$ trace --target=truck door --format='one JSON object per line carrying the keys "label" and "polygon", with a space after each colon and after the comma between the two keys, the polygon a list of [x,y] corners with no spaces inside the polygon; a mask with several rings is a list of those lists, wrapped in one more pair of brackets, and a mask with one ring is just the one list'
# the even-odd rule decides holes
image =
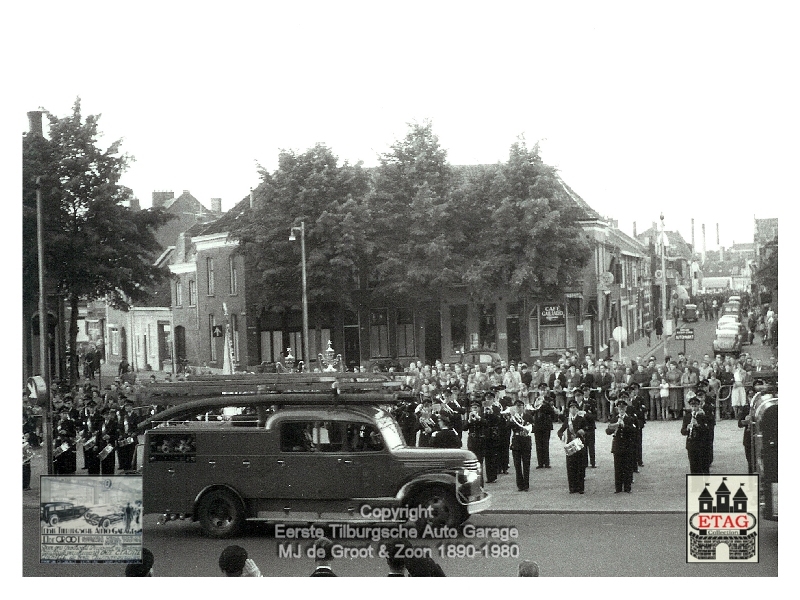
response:
{"label": "truck door", "polygon": [[346,449],[344,435],[344,423],[336,421],[298,420],[288,420],[280,423],[280,452],[276,459],[277,486],[280,491],[280,497],[311,500],[340,499],[359,497],[361,489],[361,479],[358,464],[353,453]]}
{"label": "truck door", "polygon": [[190,483],[197,477],[197,442],[195,433],[153,430],[147,433],[144,459],[143,496],[143,508],[146,513],[192,513],[194,496],[190,494]]}

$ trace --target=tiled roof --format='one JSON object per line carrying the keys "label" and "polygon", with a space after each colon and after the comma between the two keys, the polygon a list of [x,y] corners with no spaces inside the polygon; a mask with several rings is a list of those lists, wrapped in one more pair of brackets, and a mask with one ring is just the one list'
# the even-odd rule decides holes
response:
{"label": "tiled roof", "polygon": [[203,230],[193,235],[205,235],[219,233],[230,232],[250,207],[250,198],[249,194],[228,211],[223,214],[220,218],[209,224],[205,225]]}
{"label": "tiled roof", "polygon": [[[692,256],[692,249],[679,232],[675,231],[665,231],[669,244],[667,251],[667,256],[686,258],[686,260],[691,260]],[[642,232],[637,234],[636,239],[644,244],[649,244],[651,239],[657,240],[659,233],[657,224]]]}
{"label": "tiled roof", "polygon": [[586,220],[595,220],[602,219],[601,215],[594,210],[590,205],[568,186],[558,174],[556,174],[556,179],[558,183],[563,191],[566,198],[572,201],[582,209],[586,216]]}
{"label": "tiled roof", "polygon": [[647,257],[647,249],[645,245],[639,241],[629,236],[620,230],[612,227],[609,230],[613,239],[613,243],[619,247],[621,251],[643,257]]}

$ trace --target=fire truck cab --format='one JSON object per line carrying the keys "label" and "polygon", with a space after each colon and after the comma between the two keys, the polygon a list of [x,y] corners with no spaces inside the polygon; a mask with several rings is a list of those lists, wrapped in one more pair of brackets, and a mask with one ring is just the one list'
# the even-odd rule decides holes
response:
{"label": "fire truck cab", "polygon": [[[463,449],[408,448],[390,409],[399,396],[390,390],[391,382],[381,375],[358,374],[359,381],[349,380],[342,374],[332,377],[292,374],[229,376],[151,386],[150,396],[163,404],[174,403],[173,407],[155,415],[146,424],[143,469],[144,505],[146,512],[198,520],[205,535],[216,537],[234,536],[248,519],[280,523],[375,523],[382,509],[415,508],[433,526],[454,527],[489,506],[492,499],[482,488],[480,466],[474,454]],[[400,511],[395,512],[406,517],[411,511]]]}

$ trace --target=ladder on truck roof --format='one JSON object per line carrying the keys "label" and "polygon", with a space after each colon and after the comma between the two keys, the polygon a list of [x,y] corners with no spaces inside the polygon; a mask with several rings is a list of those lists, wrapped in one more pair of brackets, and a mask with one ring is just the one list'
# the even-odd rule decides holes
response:
{"label": "ladder on truck roof", "polygon": [[380,374],[314,373],[196,376],[184,381],[151,383],[143,384],[140,397],[143,403],[170,407],[157,413],[139,425],[139,429],[146,429],[154,424],[189,414],[195,411],[210,410],[232,406],[244,407],[302,405],[324,405],[337,406],[361,404],[378,405],[409,401],[413,398],[409,393],[400,391],[400,383]]}

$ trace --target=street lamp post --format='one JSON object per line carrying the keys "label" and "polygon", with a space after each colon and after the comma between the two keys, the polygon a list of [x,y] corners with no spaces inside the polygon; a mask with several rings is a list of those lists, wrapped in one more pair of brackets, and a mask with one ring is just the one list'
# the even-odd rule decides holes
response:
{"label": "street lamp post", "polygon": [[302,351],[304,370],[310,370],[309,355],[309,338],[308,315],[307,288],[306,258],[305,245],[305,230],[304,221],[301,221],[300,227],[292,227],[290,231],[289,241],[296,241],[295,231],[300,231],[301,249],[302,277],[302,308],[303,330],[303,353]]}
{"label": "street lamp post", "polygon": [[661,237],[660,241],[661,247],[661,271],[662,275],[661,288],[662,324],[662,333],[664,336],[664,357],[666,358],[668,355],[666,323],[667,319],[666,285],[667,277],[665,266],[665,253],[666,249],[665,240],[665,233],[664,214],[660,213],[661,233]]}

